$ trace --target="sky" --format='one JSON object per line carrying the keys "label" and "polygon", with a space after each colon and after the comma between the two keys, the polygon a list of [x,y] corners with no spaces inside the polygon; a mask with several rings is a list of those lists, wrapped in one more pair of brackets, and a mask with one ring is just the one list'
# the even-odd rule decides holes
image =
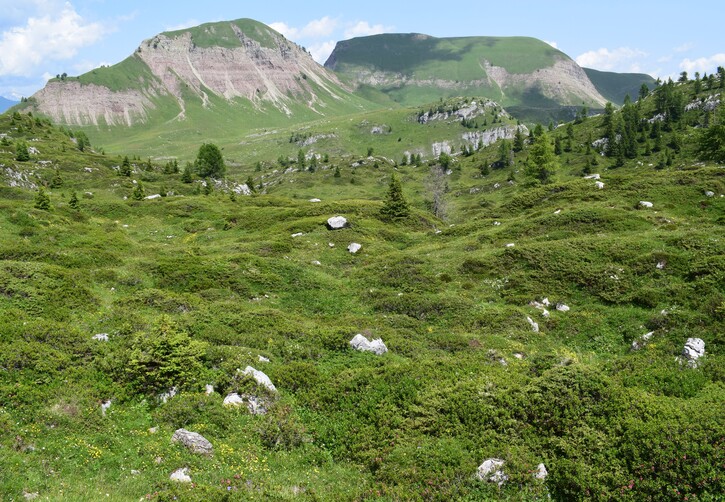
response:
{"label": "sky", "polygon": [[207,0],[203,2],[148,0],[0,0],[0,96],[16,100],[40,90],[48,79],[57,74],[79,75],[99,66],[116,64],[132,54],[142,41],[162,32],[216,21],[251,18],[268,24],[291,40],[307,48],[318,62],[323,64],[338,40],[381,33],[423,33],[438,37],[471,36],[531,36],[548,42],[586,67],[607,71],[645,73],[664,79],[678,77],[681,71],[711,73],[719,66],[725,66],[725,37],[722,29],[725,6],[721,0],[700,0],[692,4],[678,0],[603,0],[596,2],[581,0],[460,1],[456,0],[383,1],[273,0]]}

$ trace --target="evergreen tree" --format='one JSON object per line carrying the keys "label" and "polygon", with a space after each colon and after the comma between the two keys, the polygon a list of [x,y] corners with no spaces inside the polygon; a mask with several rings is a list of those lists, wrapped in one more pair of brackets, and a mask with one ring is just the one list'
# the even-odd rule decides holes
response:
{"label": "evergreen tree", "polygon": [[547,134],[542,133],[536,140],[530,151],[530,159],[527,168],[527,174],[537,179],[543,183],[548,182],[559,166],[554,150]]}
{"label": "evergreen tree", "polygon": [[402,186],[395,172],[391,177],[391,179],[383,206],[380,212],[382,219],[391,220],[406,218],[410,213],[410,209],[402,190]]}
{"label": "evergreen tree", "polygon": [[54,175],[50,182],[50,188],[58,188],[62,186],[63,184],[63,180],[60,173],[59,169],[55,169]]}
{"label": "evergreen tree", "polygon": [[80,203],[75,191],[73,193],[72,191],[69,201],[69,207],[75,210],[79,210],[80,208]]}
{"label": "evergreen tree", "polygon": [[15,147],[16,153],[15,160],[20,162],[24,162],[30,160],[30,156],[28,146],[24,141],[17,141]]}
{"label": "evergreen tree", "polygon": [[513,153],[511,144],[507,139],[503,139],[499,141],[498,156],[498,164],[504,167],[508,167],[513,165]]}
{"label": "evergreen tree", "polygon": [[301,148],[298,152],[297,159],[298,169],[302,170],[306,168],[306,157],[304,152]]}
{"label": "evergreen tree", "polygon": [[131,166],[128,156],[125,156],[120,167],[119,171],[119,175],[123,176],[130,177],[132,173]]}
{"label": "evergreen tree", "polygon": [[134,188],[133,192],[132,193],[132,199],[133,199],[138,201],[143,200],[145,194],[141,183],[137,183]]}
{"label": "evergreen tree", "polygon": [[400,165],[403,166],[407,165],[408,161],[408,157],[405,153],[402,158],[401,163]]}
{"label": "evergreen tree", "polygon": [[181,180],[182,182],[187,184],[192,183],[193,179],[193,175],[191,165],[188,161],[181,175]]}
{"label": "evergreen tree", "polygon": [[256,188],[255,188],[253,180],[251,176],[249,176],[245,182],[248,187],[252,193],[256,193]]}
{"label": "evergreen tree", "polygon": [[561,155],[563,151],[561,140],[561,139],[558,135],[555,137],[554,150],[555,155]]}
{"label": "evergreen tree", "polygon": [[225,174],[225,164],[220,148],[214,144],[208,143],[204,143],[199,149],[195,164],[196,170],[200,177],[205,178],[223,178]]}
{"label": "evergreen tree", "polygon": [[649,94],[649,87],[644,83],[640,86],[638,98],[640,100],[644,100]]}
{"label": "evergreen tree", "polygon": [[203,194],[207,196],[212,194],[214,189],[212,184],[210,180],[208,179],[204,179],[204,187]]}
{"label": "evergreen tree", "polygon": [[335,166],[334,174],[332,175],[336,178],[340,178],[341,177],[341,173],[339,167],[340,166]]}
{"label": "evergreen tree", "polygon": [[50,211],[51,207],[50,203],[50,199],[48,195],[45,191],[43,187],[41,186],[36,194],[34,201],[34,207],[39,210]]}
{"label": "evergreen tree", "polygon": [[513,147],[513,152],[520,152],[524,149],[525,139],[522,132],[521,127],[517,127],[516,132],[514,136]]}
{"label": "evergreen tree", "polygon": [[725,105],[721,104],[717,119],[708,128],[701,131],[697,139],[696,153],[701,160],[712,161],[720,163],[725,163]]}

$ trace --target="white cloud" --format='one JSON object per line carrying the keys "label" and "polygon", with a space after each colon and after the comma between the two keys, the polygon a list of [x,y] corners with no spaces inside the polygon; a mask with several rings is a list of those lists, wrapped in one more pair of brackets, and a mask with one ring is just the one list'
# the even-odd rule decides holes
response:
{"label": "white cloud", "polygon": [[679,53],[686,52],[694,48],[695,46],[693,43],[689,42],[674,48],[675,52]]}
{"label": "white cloud", "polygon": [[392,31],[393,27],[389,26],[387,27],[381,24],[376,24],[371,26],[367,21],[359,21],[349,26],[344,33],[344,38],[347,39],[357,37],[374,35]]}
{"label": "white cloud", "polygon": [[298,29],[290,26],[283,22],[273,22],[268,25],[270,27],[284,36],[289,39],[295,39],[299,33]]}
{"label": "white cloud", "polygon": [[69,59],[76,55],[80,48],[93,44],[101,38],[105,31],[101,23],[90,23],[84,20],[74,9],[70,3],[66,3],[58,14],[46,14],[42,17],[30,17],[25,26],[12,28],[2,33],[0,40],[0,75],[11,75],[30,76],[38,66],[49,61]]}
{"label": "white cloud", "polygon": [[336,42],[332,40],[327,41],[311,45],[309,48],[308,48],[313,58],[316,61],[321,64],[324,64],[331,53],[335,49]]}
{"label": "white cloud", "polygon": [[333,33],[338,24],[338,21],[327,16],[320,19],[311,21],[300,31],[300,35],[305,38],[320,38],[327,37]]}
{"label": "white cloud", "polygon": [[683,70],[694,74],[694,72],[698,71],[702,73],[707,72],[713,74],[718,66],[725,66],[725,53],[719,53],[708,57],[703,57],[695,59],[696,60],[685,59],[680,63],[679,67]]}
{"label": "white cloud", "polygon": [[546,41],[545,39],[545,43],[546,43],[556,49],[559,49],[557,42],[553,41]]}
{"label": "white cloud", "polygon": [[170,32],[182,30],[200,25],[202,23],[195,19],[189,19],[185,21],[175,25],[167,26],[165,27],[165,31]]}
{"label": "white cloud", "polygon": [[638,49],[634,49],[627,47],[621,47],[612,50],[605,48],[601,48],[595,51],[589,51],[582,54],[575,58],[576,62],[581,66],[606,71],[633,72],[637,72],[640,67],[638,60],[647,56],[647,53]]}

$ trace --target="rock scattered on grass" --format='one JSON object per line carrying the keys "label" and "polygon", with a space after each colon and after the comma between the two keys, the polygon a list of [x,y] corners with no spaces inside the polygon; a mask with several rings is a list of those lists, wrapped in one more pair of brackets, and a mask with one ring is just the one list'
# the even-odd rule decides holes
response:
{"label": "rock scattered on grass", "polygon": [[686,360],[689,367],[696,368],[698,365],[698,360],[705,355],[705,342],[699,338],[688,338],[683,348],[682,355]]}
{"label": "rock scattered on grass", "polygon": [[564,312],[568,312],[570,309],[570,307],[562,303],[557,303],[556,308],[557,311]]}
{"label": "rock scattered on grass", "polygon": [[356,254],[362,247],[362,245],[354,242],[350,244],[347,249],[352,254]]}
{"label": "rock scattered on grass", "polygon": [[191,478],[188,473],[190,469],[186,468],[180,468],[173,472],[170,476],[170,480],[181,483],[191,483]]}
{"label": "rock scattered on grass", "polygon": [[94,340],[106,342],[109,340],[109,335],[106,333],[100,333],[95,335],[91,338]]}
{"label": "rock scattered on grass", "polygon": [[240,395],[237,393],[232,393],[227,395],[223,402],[224,406],[233,407],[237,407],[246,406],[250,413],[254,415],[263,415],[267,413],[270,404],[269,401],[261,397],[247,394]]}
{"label": "rock scattered on grass", "polygon": [[205,394],[207,395],[211,395],[213,392],[214,394],[214,386],[211,384],[206,384],[205,387]]}
{"label": "rock scattered on grass", "polygon": [[539,463],[536,470],[534,473],[534,477],[539,480],[545,480],[548,475],[548,471],[543,463]]}
{"label": "rock scattered on grass", "polygon": [[640,338],[636,339],[632,342],[631,349],[635,351],[639,350],[644,347],[654,334],[654,330],[641,336]]}
{"label": "rock scattered on grass", "polygon": [[531,317],[527,316],[527,320],[528,322],[531,326],[533,332],[538,333],[539,331],[539,326]]}
{"label": "rock scattered on grass", "polygon": [[180,442],[189,449],[192,453],[209,455],[214,451],[211,443],[199,433],[189,431],[182,428],[177,430],[176,430],[171,439],[174,442]]}
{"label": "rock scattered on grass", "polygon": [[371,352],[377,355],[381,355],[389,351],[381,338],[377,339],[369,340],[361,334],[357,334],[350,342],[351,347],[358,351]]}
{"label": "rock scattered on grass", "polygon": [[110,409],[112,402],[110,399],[106,401],[101,403],[101,411],[103,416],[105,416],[108,409]]}
{"label": "rock scattered on grass", "polygon": [[491,458],[484,461],[478,468],[476,476],[479,480],[497,483],[500,488],[509,478],[501,469],[505,463],[503,460],[495,458]]}
{"label": "rock scattered on grass", "polygon": [[269,359],[261,355],[258,355],[258,358],[259,362],[269,363],[270,361]]}
{"label": "rock scattered on grass", "polygon": [[269,390],[273,392],[277,392],[276,388],[271,381],[271,379],[264,373],[250,366],[247,366],[242,374],[250,376],[260,385],[264,386]]}
{"label": "rock scattered on grass", "polygon": [[330,230],[343,229],[347,224],[347,219],[342,216],[337,216],[327,219],[327,225]]}
{"label": "rock scattered on grass", "polygon": [[653,207],[653,203],[648,201],[640,201],[639,204],[642,207],[648,208],[652,208]]}

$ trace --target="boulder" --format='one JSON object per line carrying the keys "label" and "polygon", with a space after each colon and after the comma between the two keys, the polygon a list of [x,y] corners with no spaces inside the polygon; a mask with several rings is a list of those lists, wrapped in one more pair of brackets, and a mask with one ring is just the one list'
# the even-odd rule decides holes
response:
{"label": "boulder", "polygon": [[651,339],[654,334],[654,330],[643,335],[639,338],[633,341],[631,347],[632,350],[639,350],[645,346],[647,342]]}
{"label": "boulder", "polygon": [[94,340],[106,342],[109,340],[109,335],[106,333],[100,333],[95,335],[91,338]]}
{"label": "boulder", "polygon": [[705,195],[708,197],[714,197],[715,193],[712,191],[705,191]]}
{"label": "boulder", "polygon": [[361,334],[357,334],[350,342],[351,347],[358,351],[371,352],[377,355],[381,355],[389,351],[388,350],[382,339],[378,338],[371,341]]}
{"label": "boulder", "polygon": [[108,409],[110,409],[112,402],[113,401],[109,399],[101,404],[101,411],[103,416],[105,416]]}
{"label": "boulder", "polygon": [[212,445],[208,440],[198,433],[189,431],[182,428],[177,430],[176,430],[171,439],[174,442],[180,442],[185,446],[193,453],[208,455],[212,453],[213,449]]}
{"label": "boulder", "polygon": [[207,395],[211,395],[213,392],[214,394],[214,386],[211,384],[206,384],[205,387],[205,394]]}
{"label": "boulder", "polygon": [[568,312],[570,309],[571,308],[562,303],[557,303],[556,308],[557,311],[564,312]]}
{"label": "boulder", "polygon": [[534,473],[534,477],[539,480],[545,480],[548,475],[548,471],[543,463],[539,463],[536,470]]}
{"label": "boulder", "polygon": [[598,189],[604,189],[605,185],[603,182],[597,181],[596,180],[595,185]]}
{"label": "boulder", "polygon": [[699,359],[705,355],[705,342],[699,338],[688,338],[685,344],[681,355],[687,360],[688,366],[693,367],[697,367]]}
{"label": "boulder", "polygon": [[505,463],[503,460],[495,458],[491,458],[484,461],[478,468],[476,476],[479,480],[493,482],[501,486],[508,480],[508,476],[501,469]]}
{"label": "boulder", "polygon": [[328,219],[327,221],[327,225],[330,230],[334,230],[344,228],[347,224],[347,219],[342,216],[336,216]]}
{"label": "boulder", "polygon": [[583,177],[585,178],[583,179],[588,179],[599,180],[600,178],[600,174],[591,174]]}
{"label": "boulder", "polygon": [[157,199],[163,197],[159,194],[155,194],[151,195],[144,197],[145,200],[152,200]]}
{"label": "boulder", "polygon": [[321,199],[317,198],[313,198],[308,200],[310,201],[308,202],[317,203],[321,202]]}
{"label": "boulder", "polygon": [[358,243],[353,242],[347,248],[350,253],[354,254],[358,252],[362,247],[362,245]]}
{"label": "boulder", "polygon": [[300,237],[306,235],[302,232],[298,232],[298,233],[291,234],[291,237],[294,238]]}
{"label": "boulder", "polygon": [[247,366],[242,374],[250,376],[256,381],[258,385],[262,385],[272,392],[277,392],[277,390],[267,375],[261,371],[257,370],[250,366]]}
{"label": "boulder", "polygon": [[539,326],[531,317],[527,316],[527,320],[528,322],[531,326],[533,332],[538,333],[539,331]]}
{"label": "boulder", "polygon": [[648,201],[640,201],[639,204],[642,207],[647,208],[651,208],[653,207],[653,203]]}
{"label": "boulder", "polygon": [[515,247],[515,243],[507,243],[504,247],[511,248]]}
{"label": "boulder", "polygon": [[258,355],[258,361],[260,362],[269,363],[270,361],[269,359],[261,355]]}
{"label": "boulder", "polygon": [[263,415],[267,413],[270,404],[269,401],[261,397],[247,394],[240,395],[236,393],[230,393],[224,400],[223,405],[231,407],[239,407],[245,405],[251,414],[256,415]]}
{"label": "boulder", "polygon": [[170,476],[170,480],[177,482],[184,483],[191,483],[191,479],[188,474],[189,470],[188,468],[180,468],[173,472]]}

